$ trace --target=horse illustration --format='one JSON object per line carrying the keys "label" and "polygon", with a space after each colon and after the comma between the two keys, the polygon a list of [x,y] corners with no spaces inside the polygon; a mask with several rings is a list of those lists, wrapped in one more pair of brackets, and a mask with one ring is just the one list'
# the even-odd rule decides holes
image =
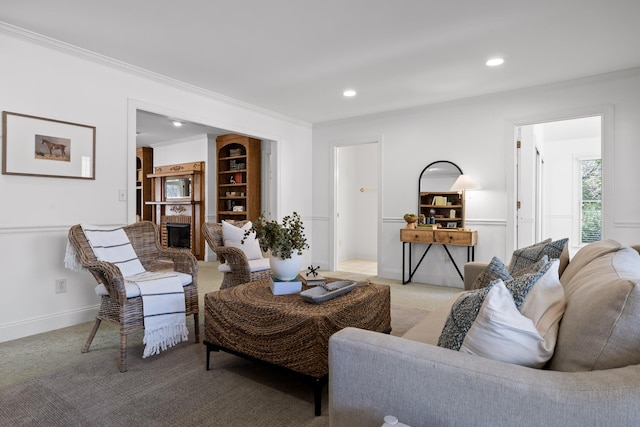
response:
{"label": "horse illustration", "polygon": [[62,156],[64,157],[65,155],[66,146],[62,144],[53,143],[45,139],[43,139],[41,143],[46,145],[50,153],[50,155],[53,155],[53,151],[56,150],[60,150]]}

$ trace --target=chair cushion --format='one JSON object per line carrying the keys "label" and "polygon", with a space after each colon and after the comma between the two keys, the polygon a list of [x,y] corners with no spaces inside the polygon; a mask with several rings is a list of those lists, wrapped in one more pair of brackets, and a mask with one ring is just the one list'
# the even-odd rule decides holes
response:
{"label": "chair cushion", "polygon": [[222,223],[222,231],[224,246],[228,246],[237,248],[243,251],[247,257],[248,260],[261,259],[263,256],[259,243],[255,236],[255,232],[249,234],[246,239],[244,239],[246,231],[250,230],[253,226],[250,220],[241,227],[236,226],[223,220]]}
{"label": "chair cushion", "polygon": [[558,275],[559,260],[555,259],[546,264],[541,271],[522,275],[507,281],[497,279],[486,287],[462,293],[453,306],[438,341],[439,346],[492,359],[531,367],[540,368],[552,357],[556,343],[558,327],[565,305],[564,294]]}
{"label": "chair cushion", "polygon": [[612,240],[606,240],[587,245],[576,253],[562,276],[567,302],[559,333],[556,351],[549,365],[551,369],[571,372],[609,369],[640,364],[640,292],[640,255],[633,248],[623,246]]}
{"label": "chair cushion", "polygon": [[[125,280],[126,298],[132,298],[140,296],[140,290],[138,286],[134,283],[129,282]],[[171,272],[177,275],[180,282],[183,287],[192,284],[192,275],[180,272]],[[98,296],[104,296],[109,295],[107,290],[103,283],[95,287],[95,291]]]}
{"label": "chair cushion", "polygon": [[[270,269],[269,258],[261,258],[257,259],[249,260],[249,267],[251,273],[255,272]],[[230,267],[227,263],[223,263],[218,266],[218,271],[224,273],[228,273],[232,271]]]}

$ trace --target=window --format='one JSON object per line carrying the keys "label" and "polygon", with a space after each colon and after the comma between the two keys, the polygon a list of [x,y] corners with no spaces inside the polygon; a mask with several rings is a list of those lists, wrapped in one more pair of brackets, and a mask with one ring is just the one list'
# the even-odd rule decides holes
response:
{"label": "window", "polygon": [[601,159],[580,159],[581,173],[581,189],[580,212],[580,239],[581,244],[585,244],[601,240],[602,216],[602,174]]}

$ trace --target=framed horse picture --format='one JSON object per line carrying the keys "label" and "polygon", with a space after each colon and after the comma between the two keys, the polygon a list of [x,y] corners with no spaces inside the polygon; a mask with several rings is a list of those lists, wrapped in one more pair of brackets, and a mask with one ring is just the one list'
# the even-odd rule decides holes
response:
{"label": "framed horse picture", "polygon": [[95,154],[96,128],[92,126],[4,111],[2,115],[3,134],[2,147],[2,174],[11,175],[43,176],[60,178],[95,179]]}

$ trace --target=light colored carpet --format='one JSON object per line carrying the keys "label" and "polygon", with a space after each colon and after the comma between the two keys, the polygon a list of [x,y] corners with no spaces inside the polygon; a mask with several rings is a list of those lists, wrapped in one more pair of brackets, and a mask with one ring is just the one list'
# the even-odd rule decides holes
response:
{"label": "light colored carpet", "polygon": [[[327,391],[325,387],[321,417],[314,416],[312,387],[290,372],[250,361],[222,352],[211,352],[210,371],[205,370],[205,346],[201,344],[182,343],[156,356],[142,360],[143,346],[139,341],[128,350],[129,366],[127,373],[120,373],[117,368],[118,357],[117,328],[103,333],[107,337],[76,364],[66,366],[51,374],[38,376],[17,384],[0,389],[0,425],[24,426],[122,426],[145,425],[180,426],[220,425],[247,426],[328,426]],[[422,318],[426,312],[418,309],[392,306],[392,332],[399,335]]]}
{"label": "light colored carpet", "polygon": [[[117,326],[103,322],[88,353],[82,354],[80,350],[93,323],[83,324],[0,344],[0,425],[94,426],[147,425],[328,426],[326,390],[323,400],[323,416],[313,416],[313,400],[311,388],[292,373],[248,361],[226,353],[212,353],[210,371],[205,371],[205,348],[203,344],[183,343],[157,356],[142,360],[142,333],[129,335],[129,371],[123,374],[117,372],[119,336]],[[402,285],[398,282],[371,277],[371,282],[388,284],[392,290],[392,335],[401,335],[424,316],[426,312],[450,297],[459,290],[418,284]],[[200,262],[199,288],[201,295],[218,289],[221,278],[217,271],[217,264]],[[322,272],[327,276],[354,280],[364,278],[341,272]],[[192,335],[193,326],[191,317],[187,323]]]}

